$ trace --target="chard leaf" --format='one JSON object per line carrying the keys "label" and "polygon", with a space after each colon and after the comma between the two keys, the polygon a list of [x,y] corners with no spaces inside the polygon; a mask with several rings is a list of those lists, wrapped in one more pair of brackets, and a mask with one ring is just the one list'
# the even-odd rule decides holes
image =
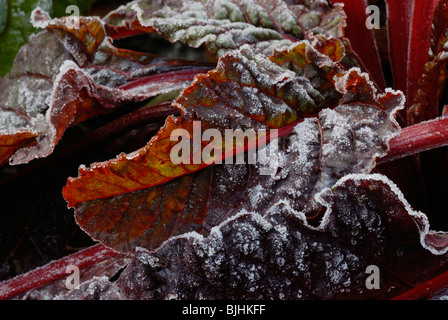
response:
{"label": "chard leaf", "polygon": [[[430,232],[427,219],[424,215],[411,209],[396,186],[384,176],[356,174],[344,177],[331,188],[323,190],[320,197],[322,204],[326,207],[324,217],[317,228],[312,228],[303,217],[283,204],[269,208],[264,215],[243,211],[219,225],[206,237],[191,234],[170,239],[158,252],[151,253],[141,250],[137,253],[137,258],[113,289],[111,286],[105,295],[118,291],[136,298],[132,292],[144,292],[145,299],[164,299],[171,295],[181,299],[230,299],[351,299],[388,298],[428,279],[434,271],[446,268],[447,236]],[[378,290],[366,289],[367,269],[369,265],[376,265],[380,271],[380,285]],[[148,279],[156,279],[156,274],[162,277],[148,290],[143,291],[142,274]]]}
{"label": "chard leaf", "polygon": [[[447,268],[448,234],[431,232],[426,215],[412,209],[394,183],[384,176],[375,174],[350,174],[339,180],[330,188],[324,188],[316,199],[325,209],[317,226],[310,226],[309,220],[285,203],[275,203],[263,213],[243,210],[219,224],[204,236],[193,232],[168,239],[159,250],[152,252],[139,248],[129,257],[120,256],[107,263],[97,264],[83,272],[83,280],[79,290],[68,290],[61,287],[61,281],[51,283],[43,288],[30,291],[25,295],[36,300],[51,296],[55,299],[130,299],[163,300],[175,298],[180,300],[215,299],[241,299],[256,300],[269,299],[312,300],[365,299],[389,299],[429,279]],[[127,265],[115,282],[97,274],[110,274],[108,266]],[[368,288],[370,274],[369,267],[377,267],[378,285],[374,290]]]}
{"label": "chard leaf", "polygon": [[[79,224],[91,237],[116,250],[130,252],[110,261],[114,270],[130,263],[114,283],[103,277],[96,277],[103,267],[92,268],[93,276],[82,285],[84,290],[61,292],[58,286],[46,288],[43,292],[63,299],[120,298],[171,299],[338,299],[389,298],[425,281],[447,267],[448,237],[445,233],[431,231],[426,215],[412,209],[396,186],[386,177],[371,173],[378,159],[387,154],[390,140],[401,130],[394,117],[404,106],[403,93],[388,89],[379,92],[367,73],[359,68],[357,57],[344,37],[344,20],[340,5],[330,9],[325,1],[278,0],[264,1],[188,1],[136,1],[107,16],[105,25],[97,18],[82,19],[82,30],[66,30],[64,20],[51,20],[37,10],[34,22],[46,27],[35,47],[44,40],[57,39],[60,46],[53,48],[54,54],[41,49],[52,61],[59,57],[61,63],[36,64],[25,54],[21,57],[25,62],[0,83],[13,95],[5,94],[4,102],[17,106],[2,108],[5,131],[3,152],[10,153],[18,145],[31,146],[14,154],[13,160],[19,162],[50,152],[67,127],[129,101],[139,101],[155,94],[182,89],[182,93],[172,104],[182,112],[179,117],[170,116],[157,135],[144,147],[131,154],[123,154],[109,161],[80,167],[78,178],[69,178],[63,193]],[[247,156],[263,140],[258,136],[241,145],[223,142],[215,144],[215,156],[202,157],[198,163],[177,165],[171,160],[170,153],[175,144],[170,138],[177,128],[188,136],[187,145],[194,147],[195,120],[201,120],[201,131],[211,128],[222,135],[227,130],[278,129],[280,139],[264,135],[271,143],[263,150],[277,156],[270,167],[270,175],[261,174],[266,169],[260,154],[256,164],[223,164],[217,161]],[[205,44],[220,58],[215,69],[192,79],[191,75],[210,68],[114,48],[108,35],[117,38],[156,31],[172,41],[180,41],[195,47]],[[380,290],[370,290],[366,287],[367,269],[373,265],[380,269]],[[51,90],[51,99],[42,105],[43,98],[20,88],[14,78],[24,76],[26,85],[45,95]],[[199,141],[199,154],[209,147]],[[21,107],[20,99],[25,99],[30,108]],[[179,77],[179,70],[187,71],[185,78]]]}
{"label": "chard leaf", "polygon": [[345,22],[345,15],[341,6],[336,5],[331,9],[325,1],[318,1],[298,3],[290,3],[280,0],[274,1],[270,0],[244,1],[231,0],[189,1],[180,3],[175,1],[165,1],[158,3],[151,1],[141,0],[122,7],[111,13],[105,19],[111,35],[115,33],[125,35],[156,31],[172,42],[180,41],[194,47],[204,44],[214,53],[220,56],[229,50],[238,48],[244,44],[254,44],[259,42],[286,39],[292,41],[304,40],[314,34],[320,34],[330,37],[343,38]]}
{"label": "chard leaf", "polygon": [[3,29],[0,34],[0,59],[2,62],[0,65],[0,77],[8,73],[12,65],[16,55],[21,46],[28,42],[28,37],[36,30],[30,22],[30,15],[33,9],[38,6],[50,13],[52,6],[52,0],[28,0],[26,1],[2,1],[0,8],[0,29]]}
{"label": "chard leaf", "polygon": [[[18,149],[14,150],[6,142],[1,145],[8,145],[8,152],[2,152],[1,164],[7,162],[12,153],[10,164],[26,163],[34,159],[47,156],[51,153],[67,128],[91,117],[111,111],[116,107],[129,102],[141,101],[159,94],[182,89],[189,85],[194,76],[199,72],[208,70],[210,66],[205,64],[168,59],[148,54],[115,48],[106,35],[100,18],[80,17],[80,29],[70,29],[66,18],[52,20],[40,10],[35,10],[33,17],[34,24],[48,29],[32,37],[30,43],[22,47],[9,74],[3,78],[0,90],[0,107],[6,120],[2,124],[0,139],[4,140],[15,134],[21,135],[23,130],[31,130],[34,134],[34,146],[15,144]],[[173,74],[168,82],[162,76],[167,74]]]}
{"label": "chard leaf", "polygon": [[[253,51],[265,55],[270,55],[274,49],[286,48],[299,40],[305,39],[317,41],[321,36],[325,39],[336,38],[338,42],[342,42],[345,48],[345,55],[340,63],[346,68],[357,67],[365,71],[364,65],[351,47],[350,41],[345,37],[346,16],[340,4],[334,4],[331,8],[326,1],[301,1],[259,0],[255,1],[243,0],[224,0],[192,1],[180,3],[173,1],[156,2],[144,0],[139,0],[126,6],[122,6],[105,17],[106,28],[111,36],[115,38],[132,36],[136,34],[156,32],[172,42],[180,42],[196,48],[205,45],[211,52],[219,57],[232,50],[238,49],[243,45],[250,45]],[[330,41],[324,40],[324,45]]]}
{"label": "chard leaf", "polygon": [[[75,207],[75,214],[78,224],[94,238],[117,250],[131,251],[137,246],[153,250],[172,236],[192,231],[207,232],[226,217],[233,215],[238,208],[262,209],[259,205],[277,201],[288,197],[297,203],[297,210],[309,211],[310,216],[320,209],[313,204],[315,194],[325,187],[331,186],[342,175],[354,172],[369,172],[374,166],[374,159],[388,151],[388,142],[400,129],[393,119],[395,112],[403,106],[404,100],[401,94],[389,90],[384,94],[377,94],[372,82],[358,69],[344,70],[342,66],[317,50],[306,40],[286,50],[278,51],[269,59],[253,53],[249,46],[221,57],[215,70],[197,77],[191,86],[184,90],[175,103],[183,113],[179,118],[169,117],[165,125],[146,146],[132,154],[123,154],[108,162],[96,163],[89,168],[81,167],[77,178],[70,178],[63,194],[70,207]],[[170,152],[177,142],[171,141],[170,136],[177,129],[185,129],[192,141],[194,120],[201,120],[201,130],[214,129],[225,135],[226,129],[261,129],[276,128],[287,134],[295,127],[298,131],[284,142],[284,157],[288,164],[280,174],[288,179],[260,177],[261,164],[246,166],[217,165],[203,158],[196,164],[174,164],[170,157]],[[244,151],[240,146],[231,146],[232,152],[228,153],[224,141],[215,151],[222,160]],[[260,194],[264,196],[259,199],[254,195],[248,200],[243,194]],[[338,61],[342,59],[342,52],[331,57]],[[226,204],[222,203],[222,190],[228,190],[225,194]],[[199,154],[207,147],[202,144]],[[248,144],[260,142],[249,139]],[[312,117],[297,125],[305,117]],[[296,172],[292,167],[296,162]],[[290,142],[297,140],[297,145]]]}

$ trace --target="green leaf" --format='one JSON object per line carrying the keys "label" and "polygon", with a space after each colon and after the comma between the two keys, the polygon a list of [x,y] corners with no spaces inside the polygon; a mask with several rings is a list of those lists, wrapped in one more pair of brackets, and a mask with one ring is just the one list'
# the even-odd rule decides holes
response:
{"label": "green leaf", "polygon": [[1,33],[5,30],[7,22],[8,14],[8,1],[6,0],[0,0],[0,33]]}
{"label": "green leaf", "polygon": [[67,7],[71,5],[77,5],[80,10],[80,14],[82,14],[87,13],[90,9],[91,5],[96,1],[94,0],[57,0],[59,1],[53,3],[53,16],[56,17],[60,17],[65,16],[71,14],[66,12]]}
{"label": "green leaf", "polygon": [[38,6],[50,13],[52,6],[52,0],[30,0],[9,2],[9,8],[8,5],[8,1],[2,1],[0,3],[1,14],[0,15],[0,30],[4,30],[0,35],[0,61],[3,61],[0,65],[0,76],[2,76],[9,72],[18,51],[23,44],[27,43],[30,35],[35,32],[35,30],[30,21],[30,15],[32,10]]}
{"label": "green leaf", "polygon": [[94,0],[65,0],[61,1],[43,0],[34,0],[14,1],[0,0],[0,62],[0,76],[3,76],[9,72],[11,68],[18,51],[24,44],[28,43],[30,35],[39,31],[38,29],[34,28],[30,21],[31,12],[37,7],[39,7],[43,10],[57,16],[70,15],[65,12],[68,5],[77,5],[80,10],[80,14],[87,12]]}

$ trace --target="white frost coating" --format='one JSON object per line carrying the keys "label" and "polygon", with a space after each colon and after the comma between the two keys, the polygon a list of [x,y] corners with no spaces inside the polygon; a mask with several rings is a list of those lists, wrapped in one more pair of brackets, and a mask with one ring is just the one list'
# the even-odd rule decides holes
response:
{"label": "white frost coating", "polygon": [[56,93],[58,86],[61,81],[62,77],[68,72],[72,70],[79,70],[79,67],[72,61],[66,59],[61,66],[58,74],[54,80],[53,91],[52,89],[50,107],[47,111],[45,115],[45,121],[36,118],[34,122],[34,126],[46,126],[47,130],[47,133],[43,139],[35,146],[26,149],[22,149],[18,151],[12,156],[11,160],[11,164],[20,164],[29,161],[30,154],[32,158],[40,157],[44,157],[51,153],[51,151],[55,144],[54,138],[56,137],[56,128],[52,124],[51,118],[54,114],[54,109]]}
{"label": "white frost coating", "polygon": [[[159,266],[159,261],[157,258],[150,254],[151,252],[148,250],[144,248],[136,246],[135,251],[137,254],[137,258],[144,264],[153,267],[153,268]],[[144,254],[139,254],[142,253]]]}
{"label": "white frost coating", "polygon": [[270,231],[273,227],[273,225],[264,218],[264,217],[257,213],[252,213],[251,218],[256,223],[263,228],[264,231]]}
{"label": "white frost coating", "polygon": [[294,189],[288,186],[285,192],[296,198],[300,197],[303,191],[307,191],[303,188],[308,184],[309,175],[313,172],[315,163],[311,162],[309,157],[312,152],[311,146],[316,145],[320,145],[319,134],[319,130],[317,130],[316,118],[307,118],[305,119],[294,127],[294,134],[290,136],[290,142],[287,150],[286,157],[290,159],[292,154],[291,166],[294,171],[295,176],[292,182]]}
{"label": "white frost coating", "polygon": [[200,243],[203,242],[204,238],[204,236],[194,231],[190,232],[189,232],[175,236],[172,237],[164,241],[159,247],[155,249],[156,251],[160,250],[165,246],[169,246],[170,242],[179,239],[191,239],[195,241],[196,243]]}
{"label": "white frost coating", "polygon": [[[30,20],[31,24],[36,28],[38,28],[45,29],[49,24],[51,20],[50,16],[44,11],[39,7],[36,7],[31,13]],[[43,17],[47,18],[46,20],[40,19],[38,19],[38,17],[40,14],[40,18],[44,18]]]}
{"label": "white frost coating", "polygon": [[[180,12],[174,10],[169,7],[165,7],[157,12],[162,13],[162,16],[169,17],[168,20],[169,24],[174,25],[185,22],[185,20],[191,19],[190,22],[197,21],[198,19],[203,20],[208,20],[209,18],[203,4],[198,2],[193,2],[190,1],[183,3],[183,7],[178,11]],[[138,0],[137,2],[131,4],[130,8],[137,13],[137,18],[140,24],[145,27],[149,27],[153,25],[154,19],[145,19],[143,11],[138,4]],[[165,20],[166,18],[161,19]],[[227,23],[229,22],[227,19]]]}
{"label": "white frost coating", "polygon": [[[389,94],[395,95],[400,97],[400,103],[392,108],[385,110],[387,112],[389,119],[395,128],[399,130],[391,131],[383,137],[383,141],[384,141],[389,145],[390,140],[399,135],[402,129],[396,119],[397,113],[405,108],[406,99],[403,93],[399,90],[394,90],[390,88],[386,88],[383,94],[377,92],[376,87],[370,79],[368,73],[361,72],[360,68],[354,67],[347,72],[340,78],[336,80],[335,84],[335,88],[344,96],[347,92],[347,84],[348,78],[352,72],[356,72],[359,76],[365,79],[371,90],[375,101],[380,101]],[[376,154],[372,156],[373,162],[374,166],[376,159],[381,155]]]}
{"label": "white frost coating", "polygon": [[259,184],[248,191],[249,199],[251,203],[252,207],[256,206],[264,197],[265,192],[263,186]]}
{"label": "white frost coating", "polygon": [[148,22],[144,20],[143,15],[144,17],[144,13],[143,11],[138,4],[140,0],[136,0],[130,4],[130,8],[136,12],[138,21],[142,26],[147,27],[149,26]]}
{"label": "white frost coating", "polygon": [[278,210],[278,208],[283,207],[291,214],[304,224],[303,225],[307,227],[311,230],[319,231],[323,231],[319,224],[318,228],[313,226],[309,224],[308,224],[306,216],[304,212],[295,210],[293,206],[291,204],[289,199],[282,199],[278,201],[273,205],[265,212],[268,214],[275,214]]}
{"label": "white frost coating", "polygon": [[[156,250],[157,251],[161,250],[165,246],[169,246],[171,242],[181,238],[186,240],[191,239],[198,245],[203,248],[211,249],[208,244],[205,244],[204,239],[222,239],[222,235],[221,230],[224,226],[237,219],[244,216],[248,216],[249,217],[266,231],[271,230],[273,226],[262,216],[256,212],[244,210],[246,209],[242,209],[242,210],[233,216],[225,220],[218,225],[211,228],[210,233],[206,238],[203,235],[196,232],[195,231],[186,233],[172,237],[164,241]],[[208,252],[207,255],[212,256],[213,252]]]}
{"label": "white frost coating", "polygon": [[[210,233],[220,233],[220,229],[224,226],[228,224],[232,221],[237,219],[240,217],[247,215],[251,217],[251,218],[258,215],[259,217],[259,214],[255,212],[251,212],[244,209],[242,209],[242,210],[233,216],[229,218],[228,218],[218,225],[212,228]],[[259,219],[260,218],[256,219],[259,220]]]}
{"label": "white frost coating", "polygon": [[[404,206],[409,215],[422,223],[416,223],[416,227],[418,228],[420,236],[420,242],[423,248],[428,250],[435,255],[442,255],[448,252],[448,246],[441,249],[437,249],[427,244],[425,240],[430,231],[429,226],[429,221],[426,215],[421,212],[413,210],[409,203],[408,203],[400,189],[390,179],[383,175],[379,174],[349,174],[338,180],[332,188],[343,186],[347,180],[351,180],[355,182],[360,182],[364,180],[375,181],[381,182],[387,185],[396,196],[398,199]],[[332,211],[330,206],[322,197],[322,195],[332,191],[327,187],[315,196],[315,200],[327,208],[318,229],[323,230],[327,225]]]}
{"label": "white frost coating", "polygon": [[[241,73],[240,80],[243,85],[255,83],[259,87],[273,87],[280,88],[293,81],[297,78],[294,72],[285,69],[272,62],[265,56],[261,54],[253,55],[251,45],[245,44],[237,51],[230,52],[225,56],[231,57],[240,62],[232,65],[237,71]],[[249,106],[251,114],[256,114],[264,108],[275,114],[281,114],[292,110],[287,104],[281,101],[275,101],[259,90],[255,87],[249,86],[243,86],[242,93]],[[218,62],[217,69],[225,69],[223,62]],[[303,87],[296,85],[297,90],[303,92]]]}
{"label": "white frost coating", "polygon": [[[394,90],[390,88],[386,88],[384,94],[381,94],[377,95],[377,99],[382,98],[380,97],[385,96],[389,93],[395,95],[399,95],[401,98],[401,104],[397,105],[396,107],[389,111],[389,118],[390,120],[394,125],[395,126],[399,128],[400,126],[396,119],[396,115],[397,113],[405,108],[406,98],[402,91],[398,90]],[[389,138],[393,138],[394,136],[399,134],[399,132],[398,132],[391,137]]]}
{"label": "white frost coating", "polygon": [[[218,10],[212,10],[218,17],[212,17],[213,13],[208,12],[204,3],[190,1],[182,4],[182,8],[173,9],[165,6],[150,17],[145,16],[145,13],[139,5],[135,3],[130,6],[136,13],[138,21],[144,26],[153,28],[161,33],[166,35],[171,42],[179,41],[184,42],[193,47],[198,47],[205,43],[210,43],[213,51],[220,57],[231,50],[237,50],[243,43],[251,43],[255,48],[260,41],[260,37],[272,40],[281,40],[282,38],[278,32],[270,28],[258,27],[248,23],[239,9],[229,2],[225,2],[227,7],[223,7]],[[230,10],[230,18],[228,16]]]}
{"label": "white frost coating", "polygon": [[[386,176],[379,174],[348,174],[335,183],[332,188],[343,186],[347,180],[351,180],[355,182],[359,182],[365,180],[382,182],[389,187],[399,200],[404,206],[408,214],[415,219],[419,233],[421,246],[435,255],[442,255],[448,252],[448,246],[440,249],[434,247],[427,243],[425,239],[430,232],[429,220],[425,214],[421,212],[413,210],[398,187],[390,180]],[[320,224],[316,227],[308,224],[306,216],[304,212],[298,211],[293,207],[288,199],[281,199],[267,210],[267,214],[273,214],[277,212],[280,207],[282,207],[299,220],[305,226],[311,230],[320,231],[324,232],[330,220],[332,212],[331,205],[323,199],[322,195],[331,192],[331,188],[325,188],[315,195],[314,200],[318,203],[327,208],[321,220]]]}
{"label": "white frost coating", "polygon": [[241,75],[240,80],[241,84],[246,85],[250,85],[254,82],[254,78],[252,76],[249,71],[245,70],[243,70]]}
{"label": "white frost coating", "polygon": [[399,128],[399,125],[395,117],[396,113],[403,109],[404,109],[405,105],[406,99],[402,91],[398,90],[394,90],[390,88],[386,88],[384,94],[378,94],[377,90],[374,84],[370,79],[369,74],[361,71],[358,67],[353,67],[340,78],[335,78],[335,89],[343,95],[347,94],[347,84],[348,78],[352,72],[356,72],[359,76],[365,79],[371,90],[375,100],[378,101],[383,97],[387,96],[388,94],[399,95],[401,99],[401,103],[395,107],[391,110],[388,110],[389,116],[390,121]]}
{"label": "white frost coating", "polygon": [[11,134],[16,133],[18,128],[25,131],[30,131],[31,129],[29,126],[27,121],[16,113],[11,111],[0,110],[0,134]]}

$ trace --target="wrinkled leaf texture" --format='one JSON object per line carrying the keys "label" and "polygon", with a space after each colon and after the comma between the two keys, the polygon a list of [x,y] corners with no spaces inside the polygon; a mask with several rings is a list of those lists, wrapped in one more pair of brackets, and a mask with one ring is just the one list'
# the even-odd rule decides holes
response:
{"label": "wrinkled leaf texture", "polygon": [[[205,2],[137,1],[106,16],[104,29],[114,38],[155,31],[171,41],[180,41],[195,48],[204,44],[220,58],[216,69],[197,76],[173,103],[183,112],[180,117],[169,117],[157,135],[144,147],[131,154],[123,154],[109,161],[80,167],[78,178],[69,178],[64,194],[80,226],[95,239],[117,250],[134,252],[141,246],[131,268],[127,268],[116,285],[99,284],[102,292],[133,297],[158,298],[344,298],[386,296],[425,280],[436,270],[443,268],[447,249],[446,234],[430,231],[426,216],[412,209],[392,182],[383,176],[369,174],[375,166],[375,159],[387,153],[389,142],[400,131],[394,117],[405,105],[402,93],[387,89],[379,92],[344,36],[345,16],[341,6],[328,7],[325,2],[277,1],[210,1]],[[169,152],[175,143],[168,138],[175,129],[182,128],[191,134],[193,120],[201,120],[202,129],[279,129],[279,162],[273,175],[260,175],[261,165],[202,164],[177,166],[170,162]],[[372,263],[380,266],[385,274],[381,291],[365,291],[365,267]],[[408,270],[409,265],[418,265],[421,270]],[[230,156],[242,151],[234,147]],[[249,141],[248,145],[253,147],[259,141]],[[76,62],[87,61],[83,55]],[[55,21],[45,23],[49,29]],[[230,155],[219,152],[224,159]],[[143,281],[149,277],[157,282]]]}
{"label": "wrinkled leaf texture", "polygon": [[[119,106],[129,102],[142,101],[159,94],[182,89],[190,84],[195,74],[208,70],[210,65],[170,59],[114,47],[99,18],[91,17],[80,17],[80,29],[70,29],[66,18],[52,20],[37,8],[32,17],[35,25],[48,29],[30,38],[30,43],[21,48],[11,72],[2,79],[0,94],[1,121],[0,126],[0,163],[22,164],[51,154],[67,128],[96,115],[107,113]],[[42,47],[42,43],[49,44]],[[173,74],[170,78],[164,77]]]}
{"label": "wrinkled leaf texture", "polygon": [[[80,290],[67,290],[62,280],[49,283],[41,288],[31,290],[14,298],[31,299],[117,299],[272,299],[381,299],[390,298],[432,277],[435,272],[444,267],[444,259],[437,255],[446,251],[446,238],[429,231],[429,224],[425,214],[412,210],[397,187],[388,179],[381,175],[371,174],[350,174],[341,179],[330,189],[325,189],[317,199],[326,209],[320,224],[314,228],[310,226],[307,219],[284,202],[270,208],[263,213],[242,211],[215,227],[207,236],[191,233],[172,238],[154,253],[138,247],[133,257],[120,255],[89,267],[82,272],[82,280]],[[373,264],[380,268],[380,288],[376,290],[366,289],[367,267]],[[119,278],[111,282],[111,277],[121,267]]]}
{"label": "wrinkled leaf texture", "polygon": [[[365,72],[353,66],[352,49],[344,45],[348,40],[337,39],[328,34],[306,34],[305,40],[291,41],[292,37],[300,37],[294,28],[285,29],[280,21],[273,24],[281,39],[251,26],[246,31],[228,17],[250,17],[240,2],[228,2],[226,20],[216,19],[216,2],[210,1],[203,5],[195,2],[156,11],[143,1],[133,4],[137,18],[125,7],[118,12],[127,19],[121,25],[114,19],[116,29],[156,30],[171,41],[180,41],[195,47],[205,43],[220,58],[216,69],[197,77],[173,103],[182,111],[181,117],[169,117],[161,130],[146,146],[130,155],[123,154],[110,161],[80,168],[78,177],[69,179],[64,194],[80,226],[94,238],[117,250],[133,252],[140,247],[153,251],[145,259],[161,261],[168,274],[148,292],[147,283],[128,275],[123,277],[138,292],[146,292],[149,298],[230,298],[327,298],[385,296],[392,292],[366,292],[363,274],[368,263],[381,265],[386,271],[385,287],[400,290],[426,279],[425,275],[404,269],[400,259],[420,259],[431,255],[432,268],[442,268],[447,246],[445,234],[431,232],[425,216],[412,210],[395,186],[387,178],[367,175],[375,166],[375,159],[387,153],[389,141],[400,131],[394,117],[404,106],[404,96],[388,88],[381,94]],[[225,129],[280,129],[280,159],[275,175],[260,175],[261,165],[200,164],[176,166],[170,161],[169,152],[177,142],[168,138],[175,129],[185,129],[191,138],[194,120],[201,120],[201,130],[212,128],[223,133]],[[265,252],[266,248],[280,249],[260,235],[259,228],[277,229],[277,238],[285,238],[282,247],[299,248],[273,261],[277,254]],[[301,230],[296,238],[281,232],[291,227],[293,223]],[[154,278],[153,264],[139,266],[138,260],[131,269],[142,268]],[[340,237],[344,248],[333,252],[332,236]],[[390,222],[404,238],[395,241],[395,236],[388,233]],[[343,184],[345,190],[335,198],[328,196]],[[283,277],[277,274],[283,264],[291,266]],[[339,218],[353,231],[342,232]],[[308,232],[320,234],[320,241],[308,236]],[[286,284],[301,289],[282,291]],[[216,150],[225,159],[224,145]],[[359,176],[346,176],[354,173],[363,175],[361,184]],[[414,243],[412,255],[407,241]],[[311,274],[316,267],[320,276]],[[242,281],[244,290],[235,286]],[[228,41],[218,41],[223,34]],[[268,283],[260,279],[276,279]],[[310,259],[305,265],[303,255]]]}
{"label": "wrinkled leaf texture", "polygon": [[[307,36],[312,38],[313,46],[307,39],[296,44],[274,37],[269,41],[281,46],[271,57],[272,43],[259,46],[266,38],[254,42],[254,34],[269,34],[250,25],[234,22],[218,29],[208,27],[227,23],[228,19],[209,19],[220,8],[211,1],[203,5],[199,2],[185,3],[177,10],[162,10],[155,13],[156,18],[146,21],[145,25],[158,29],[173,28],[172,17],[182,21],[181,32],[168,31],[180,35],[171,41],[180,40],[190,44],[188,30],[192,29],[203,37],[193,40],[193,47],[214,39],[223,46],[214,52],[244,46],[221,56],[217,68],[205,75],[197,76],[194,82],[174,103],[184,112],[180,118],[170,117],[157,136],[150,141],[147,146],[130,155],[123,154],[109,162],[93,164],[90,168],[80,167],[78,178],[70,179],[63,191],[70,207],[75,207],[77,223],[93,237],[118,250],[132,250],[137,246],[154,249],[171,236],[191,231],[207,231],[233,212],[219,209],[222,203],[215,190],[233,189],[223,186],[237,180],[234,206],[238,207],[253,180],[242,166],[230,167],[221,173],[219,168],[208,168],[210,163],[176,166],[170,159],[170,151],[177,142],[170,139],[171,133],[178,129],[184,129],[193,136],[193,122],[200,119],[202,131],[212,128],[224,133],[226,129],[292,129],[295,123],[311,116],[317,116],[322,109],[338,107],[336,113],[322,112],[317,123],[309,124],[308,131],[323,132],[312,141],[303,141],[299,143],[314,143],[313,154],[319,159],[312,171],[297,173],[296,181],[303,179],[302,185],[295,186],[289,181],[276,198],[284,196],[283,191],[299,203],[298,210],[318,211],[310,201],[316,193],[347,173],[371,171],[375,157],[386,151],[388,140],[399,130],[392,119],[395,112],[404,102],[400,94],[390,91],[377,95],[375,87],[359,69],[346,70],[346,49],[341,40],[326,39],[325,35]],[[299,156],[304,166],[315,161],[303,149]],[[221,35],[230,33],[233,40],[228,44],[217,40]],[[350,135],[359,130],[359,135],[345,142],[344,134]],[[227,171],[234,175],[224,179],[219,178]],[[137,7],[141,21],[146,13]],[[338,113],[345,114],[350,121],[341,116],[337,121]],[[216,152],[224,157],[223,147]],[[334,143],[344,149],[330,148]],[[271,24],[284,26],[285,21]],[[277,187],[265,181],[273,190]],[[263,14],[255,10],[258,17]],[[341,139],[337,142],[332,135]]]}

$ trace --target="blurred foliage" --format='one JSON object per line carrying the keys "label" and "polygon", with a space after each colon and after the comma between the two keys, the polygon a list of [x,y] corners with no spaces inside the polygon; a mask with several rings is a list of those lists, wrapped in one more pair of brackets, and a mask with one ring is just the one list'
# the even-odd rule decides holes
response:
{"label": "blurred foliage", "polygon": [[81,15],[87,13],[90,7],[95,0],[60,0],[56,1],[48,0],[0,0],[0,77],[8,73],[21,46],[27,43],[30,35],[38,31],[38,29],[34,28],[30,21],[30,17],[31,13],[36,7],[40,7],[44,11],[49,12],[52,17],[60,17],[66,15],[71,15],[71,13],[66,13],[66,8],[70,5],[75,5],[79,7]]}

